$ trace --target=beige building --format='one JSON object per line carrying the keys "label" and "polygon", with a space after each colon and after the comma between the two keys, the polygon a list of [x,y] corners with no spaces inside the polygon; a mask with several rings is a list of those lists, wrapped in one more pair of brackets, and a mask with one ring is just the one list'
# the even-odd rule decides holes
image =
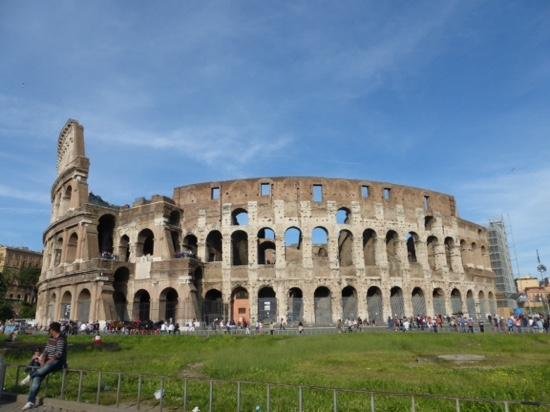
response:
{"label": "beige building", "polygon": [[381,182],[315,177],[280,177],[203,183],[174,188],[173,197],[153,196],[150,200],[141,199],[128,206],[114,206],[88,192],[89,159],[85,156],[83,126],[70,119],[60,133],[58,147],[57,178],[52,187],[52,220],[44,235],[45,256],[39,287],[37,320],[43,324],[53,319],[94,320],[173,320],[181,323],[195,318],[208,322],[220,318],[252,322],[284,319],[311,324],[330,324],[340,319],[360,317],[381,322],[389,316],[466,313],[479,317],[496,311],[495,278],[489,260],[486,228],[459,218],[453,196],[426,190]]}
{"label": "beige building", "polygon": [[524,277],[522,278],[517,278],[516,281],[518,291],[524,298],[523,307],[528,310],[538,310],[547,311],[549,310],[550,294],[550,287],[547,283],[546,286],[540,284],[538,277]]}
{"label": "beige building", "polygon": [[17,301],[29,303],[33,303],[36,298],[34,288],[20,286],[17,275],[23,268],[41,268],[42,264],[42,253],[34,251],[25,248],[21,248],[4,246],[0,246],[0,272],[10,279],[11,281],[7,288],[5,298],[12,301]]}

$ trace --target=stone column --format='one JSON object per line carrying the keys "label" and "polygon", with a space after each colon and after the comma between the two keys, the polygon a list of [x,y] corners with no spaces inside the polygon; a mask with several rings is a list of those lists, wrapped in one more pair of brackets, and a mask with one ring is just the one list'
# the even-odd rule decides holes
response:
{"label": "stone column", "polygon": [[332,313],[332,317],[333,323],[336,323],[339,319],[343,321],[342,299],[341,288],[337,285],[333,285],[331,288],[331,292],[332,300],[331,298]]}

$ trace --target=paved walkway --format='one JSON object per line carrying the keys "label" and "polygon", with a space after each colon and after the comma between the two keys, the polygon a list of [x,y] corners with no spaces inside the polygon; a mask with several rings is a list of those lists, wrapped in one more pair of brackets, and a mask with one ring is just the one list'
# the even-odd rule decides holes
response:
{"label": "paved walkway", "polygon": [[[30,411],[43,412],[109,412],[132,411],[138,410],[133,406],[127,406],[121,405],[119,408],[113,407],[93,405],[84,403],[80,403],[47,398],[43,400],[43,404],[32,409]],[[14,395],[9,394],[0,399],[0,412],[20,412],[26,401],[26,395]],[[149,408],[142,404],[139,410],[144,412],[158,410],[160,408]]]}

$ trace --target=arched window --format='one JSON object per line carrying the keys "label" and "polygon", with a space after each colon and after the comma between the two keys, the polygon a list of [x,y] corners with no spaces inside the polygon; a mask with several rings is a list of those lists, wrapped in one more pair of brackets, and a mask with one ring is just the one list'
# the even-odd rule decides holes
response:
{"label": "arched window", "polygon": [[232,225],[237,225],[241,226],[250,224],[249,223],[249,216],[247,210],[242,208],[238,208],[232,211],[231,217]]}
{"label": "arched window", "polygon": [[315,227],[312,232],[312,253],[314,257],[324,258],[328,257],[328,231],[323,227]]}
{"label": "arched window", "polygon": [[372,266],[376,265],[376,233],[373,229],[368,229],[363,232],[363,246],[364,260],[365,266]]}
{"label": "arched window", "polygon": [[66,259],[68,263],[71,263],[75,261],[77,256],[78,236],[76,233],[72,233],[67,244],[67,257]]}
{"label": "arched window", "polygon": [[342,312],[343,320],[352,320],[357,318],[357,292],[353,286],[347,286],[342,289],[341,295],[342,301]]}
{"label": "arched window", "polygon": [[463,313],[463,307],[461,295],[460,291],[457,289],[453,289],[451,293],[451,301],[452,313],[455,315],[462,315]]}
{"label": "arched window", "polygon": [[120,259],[124,262],[128,262],[129,260],[130,253],[129,242],[129,238],[127,235],[123,235],[120,239],[119,244],[119,259]]}
{"label": "arched window", "polygon": [[115,311],[117,316],[117,320],[122,321],[129,321],[128,306],[127,297],[129,274],[128,268],[124,267],[120,267],[114,272],[113,287],[114,291],[113,296],[115,307]]}
{"label": "arched window", "polygon": [[206,292],[204,300],[203,316],[203,320],[208,326],[217,320],[220,320],[224,318],[223,304],[222,295],[221,291],[215,289],[211,289]]}
{"label": "arched window", "polygon": [[275,292],[272,287],[264,287],[259,290],[258,295],[258,319],[262,322],[267,322],[272,323],[277,321],[277,301]]}
{"label": "arched window", "polygon": [[351,212],[348,208],[343,207],[338,210],[336,214],[336,220],[337,224],[350,224]]}
{"label": "arched window", "polygon": [[284,235],[285,251],[285,261],[288,263],[296,263],[301,265],[302,259],[302,249],[301,251],[302,235],[301,230],[295,227],[291,227],[286,230]]}
{"label": "arched window", "polygon": [[222,236],[220,232],[216,230],[212,230],[208,235],[206,239],[206,254],[207,262],[222,261]]}
{"label": "arched window", "polygon": [[432,296],[433,302],[434,315],[446,315],[445,298],[444,293],[442,289],[438,288],[434,288]]}
{"label": "arched window", "polygon": [[387,232],[386,239],[386,251],[389,268],[390,276],[400,276],[400,260],[398,251],[399,245],[399,240],[398,235],[395,231],[391,230]]}
{"label": "arched window", "polygon": [[256,262],[260,265],[270,265],[275,264],[276,256],[275,233],[272,229],[268,228],[263,228],[258,231],[257,237],[257,255],[258,261]]}
{"label": "arched window", "polygon": [[412,292],[412,299],[413,315],[416,316],[421,315],[425,315],[426,313],[426,306],[424,294],[423,290],[419,287],[415,287]]}
{"label": "arched window", "polygon": [[328,325],[332,323],[331,295],[330,289],[324,286],[320,286],[315,290],[314,295],[314,303],[315,323],[318,325]]}
{"label": "arched window", "polygon": [[170,287],[163,290],[160,295],[159,302],[159,314],[165,321],[170,322],[175,322],[178,304],[178,294],[176,290]]}
{"label": "arched window", "polygon": [[248,265],[248,236],[246,232],[241,230],[239,230],[232,233],[231,237],[232,251],[232,265]]}
{"label": "arched window", "polygon": [[408,262],[411,263],[417,263],[416,247],[418,240],[418,236],[415,232],[410,232],[407,241]]}
{"label": "arched window", "polygon": [[436,258],[438,241],[437,237],[433,236],[429,236],[427,240],[428,261],[430,269],[435,271],[437,268],[437,263]]}
{"label": "arched window", "polygon": [[404,310],[404,306],[403,293],[401,287],[393,287],[390,291],[390,303],[392,314],[395,317],[401,318],[405,315]]}
{"label": "arched window", "polygon": [[425,229],[426,231],[430,231],[433,229],[433,225],[435,222],[435,220],[433,216],[425,216]]}
{"label": "arched window", "polygon": [[382,324],[384,320],[383,315],[383,309],[382,292],[377,286],[373,286],[368,289],[367,294],[367,300],[368,318],[370,322],[374,322],[376,324]]}
{"label": "arched window", "polygon": [[451,272],[453,271],[452,258],[452,252],[454,248],[454,241],[451,237],[447,237],[444,242],[445,246],[446,263],[448,268]]}
{"label": "arched window", "polygon": [[78,321],[83,322],[89,322],[89,316],[91,297],[89,290],[83,289],[78,296],[77,303],[77,315]]}
{"label": "arched window", "polygon": [[301,288],[290,288],[288,295],[288,311],[287,309],[288,317],[288,321],[291,323],[295,323],[299,322],[303,320],[303,294]]}
{"label": "arched window", "polygon": [[137,250],[138,256],[154,255],[154,236],[153,232],[149,229],[143,229],[138,235]]}
{"label": "arched window", "polygon": [[197,252],[198,242],[196,236],[192,234],[187,234],[189,235],[186,235],[183,241],[183,246],[185,250],[185,251],[190,252],[192,256],[196,256]]}
{"label": "arched window", "polygon": [[339,234],[338,243],[338,257],[340,266],[344,267],[353,265],[353,234],[348,230],[341,230]]}

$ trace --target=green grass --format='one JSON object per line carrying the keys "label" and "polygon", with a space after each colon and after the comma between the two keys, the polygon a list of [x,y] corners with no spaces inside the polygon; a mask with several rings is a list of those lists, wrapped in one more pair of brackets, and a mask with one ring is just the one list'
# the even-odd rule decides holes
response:
{"label": "green grass", "polygon": [[[71,369],[89,369],[137,375],[142,374],[162,375],[171,378],[166,399],[167,404],[181,402],[183,377],[266,383],[278,383],[412,393],[427,393],[442,396],[495,399],[500,400],[510,399],[550,401],[550,335],[442,334],[408,334],[365,333],[353,334],[310,336],[265,336],[253,337],[217,336],[208,338],[183,336],[104,337],[104,347],[101,351],[91,346],[92,337],[69,337],[69,365]],[[45,337],[20,337],[15,344],[4,343],[8,364],[25,364],[30,356],[32,347],[45,342]],[[486,361],[463,365],[433,360],[437,354],[485,354]],[[288,404],[288,410],[295,409],[296,394],[294,389],[275,388],[271,399],[280,398],[280,405]],[[234,384],[220,385],[216,392],[216,400],[229,405],[235,392]],[[251,391],[246,396],[251,406],[265,397],[265,385],[245,389]],[[102,394],[102,402],[113,396],[117,384],[115,375],[106,375],[106,380],[111,380]],[[145,381],[144,393],[151,393],[160,386],[158,379],[149,376]],[[208,382],[192,382],[188,385],[197,385],[196,394],[207,396]],[[87,396],[94,402],[96,378],[90,375]],[[332,393],[316,394],[308,390],[303,397],[326,397],[330,406]],[[342,403],[349,396],[349,410],[353,410],[354,396],[342,394]],[[71,391],[76,386],[75,375],[70,382]],[[364,398],[357,410],[365,408]],[[129,388],[137,383],[123,382]],[[429,406],[421,410],[431,410]]]}

